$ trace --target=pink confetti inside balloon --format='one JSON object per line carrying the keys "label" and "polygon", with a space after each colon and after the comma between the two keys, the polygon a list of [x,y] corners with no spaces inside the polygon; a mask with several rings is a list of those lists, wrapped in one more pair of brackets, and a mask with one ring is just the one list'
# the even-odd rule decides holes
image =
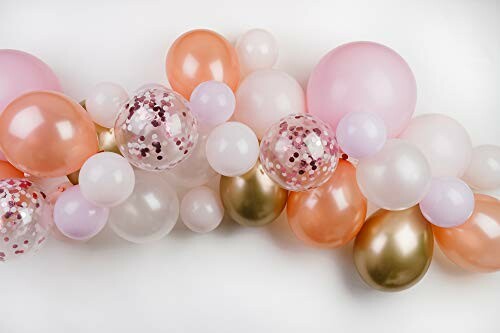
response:
{"label": "pink confetti inside balloon", "polygon": [[337,165],[339,156],[339,149],[331,127],[314,116],[303,114],[286,116],[268,129],[262,140],[260,150],[260,161],[269,177],[284,188],[293,191],[303,191],[318,187],[327,181],[333,173]]}
{"label": "pink confetti inside balloon", "polygon": [[26,179],[5,179],[0,181],[0,261],[6,261],[37,250],[45,240],[50,230],[50,211],[49,206],[45,201],[45,194],[30,181]]}
{"label": "pink confetti inside balloon", "polygon": [[123,156],[127,158],[131,164],[141,169],[149,171],[157,171],[171,169],[188,157],[193,150],[198,138],[197,124],[195,118],[190,111],[186,100],[178,94],[164,87],[157,85],[150,85],[138,91],[135,96],[128,100],[121,109],[115,124],[115,135],[117,144]]}

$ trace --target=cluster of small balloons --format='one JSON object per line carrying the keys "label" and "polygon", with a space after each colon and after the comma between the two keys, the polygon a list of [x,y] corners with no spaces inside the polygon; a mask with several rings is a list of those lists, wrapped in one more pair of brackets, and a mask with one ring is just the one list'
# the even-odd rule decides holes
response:
{"label": "cluster of small balloons", "polygon": [[[94,87],[80,104],[63,94],[57,78],[49,67],[34,56],[16,50],[0,50],[0,211],[0,261],[5,261],[36,250],[48,236],[53,223],[60,236],[80,241],[90,240],[108,224],[121,237],[137,244],[159,240],[171,231],[179,217],[191,231],[203,233],[216,229],[225,215],[243,226],[263,226],[277,219],[285,209],[291,230],[301,241],[317,247],[336,248],[354,240],[354,262],[363,280],[376,289],[393,291],[407,288],[422,279],[432,259],[434,237],[450,260],[469,271],[500,271],[500,200],[471,191],[500,188],[500,147],[491,145],[474,147],[465,129],[453,119],[434,113],[412,118],[417,100],[416,82],[410,67],[396,51],[374,42],[355,42],[341,45],[325,55],[311,73],[306,93],[295,79],[277,68],[278,50],[276,39],[266,30],[256,29],[245,32],[233,47],[224,37],[210,30],[192,30],[177,38],[166,55],[166,72],[171,89],[159,84],[146,84],[130,94],[116,83],[102,82]],[[381,208],[367,219],[367,202]],[[216,179],[218,190],[208,185]],[[186,191],[179,203],[180,188]]]}

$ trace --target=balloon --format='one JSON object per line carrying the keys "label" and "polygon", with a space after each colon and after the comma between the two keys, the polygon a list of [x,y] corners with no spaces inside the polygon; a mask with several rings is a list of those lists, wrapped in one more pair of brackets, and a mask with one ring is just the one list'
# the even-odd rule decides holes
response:
{"label": "balloon", "polygon": [[168,52],[166,59],[166,70],[169,82],[173,89],[188,99],[196,86],[203,82],[213,80],[224,82],[234,91],[238,85],[240,74],[240,69],[236,52],[231,44],[222,36],[210,30],[193,30],[185,33],[175,40]]}
{"label": "balloon", "polygon": [[278,59],[279,50],[277,41],[271,33],[262,29],[251,29],[244,33],[238,40],[236,44],[236,49],[242,72],[246,74],[255,70],[272,68]]}
{"label": "balloon", "polygon": [[431,177],[430,168],[424,156],[414,145],[399,139],[389,139],[380,152],[370,157],[360,160],[357,169],[357,178],[358,184],[362,192],[369,201],[382,208],[389,210],[400,210],[408,208],[420,202],[427,192],[430,185]]}
{"label": "balloon", "polygon": [[323,185],[313,190],[302,192],[291,192],[287,204],[287,215],[290,226],[296,237],[309,245],[334,248],[342,246],[354,238],[364,223],[367,211],[367,202],[359,190],[356,180],[356,172],[354,166],[345,160],[340,160],[335,172],[331,178]]}
{"label": "balloon", "polygon": [[257,160],[259,152],[259,142],[253,131],[247,126],[241,123],[235,122],[228,122],[220,125],[213,130],[208,137],[206,144],[206,157],[211,167],[217,172],[223,175],[232,177],[242,175],[252,168]]}
{"label": "balloon", "polygon": [[187,158],[193,150],[198,138],[197,125],[196,120],[188,108],[186,100],[176,93],[166,88],[156,86],[141,90],[123,105],[116,121],[114,129],[117,144],[123,156],[127,158],[131,164],[141,169],[149,171],[157,171],[171,169]]}
{"label": "balloon", "polygon": [[475,206],[474,211],[470,218],[463,224],[459,226],[451,228],[442,228],[437,226],[433,226],[433,231],[440,248],[450,260],[465,270],[476,272],[492,272],[500,270],[500,201],[487,195],[475,194]]}
{"label": "balloon", "polygon": [[33,91],[46,90],[61,91],[59,80],[53,72],[44,62],[32,55],[18,50],[0,49],[0,114],[8,104],[15,99],[25,93]]}
{"label": "balloon", "polygon": [[288,195],[287,191],[276,184],[266,175],[261,164],[257,162],[255,166],[245,174],[237,177],[228,177],[222,176],[220,182],[220,193],[223,204],[227,214],[235,221],[241,225],[246,226],[263,226],[277,219],[285,207]]}
{"label": "balloon", "polygon": [[154,174],[143,172],[136,172],[136,181],[134,190],[131,196],[122,204],[111,209],[109,224],[113,231],[122,238],[133,243],[145,243],[155,241],[161,239],[171,231],[175,224],[179,215],[179,202],[176,193],[166,181]]}
{"label": "balloon", "polygon": [[456,120],[440,114],[425,114],[412,119],[407,129],[402,133],[400,137],[414,144],[420,149],[427,159],[434,177],[461,177],[467,168],[471,160],[472,148],[471,140],[466,130]]}
{"label": "balloon", "polygon": [[381,209],[374,213],[365,223],[356,237],[354,244],[354,261],[359,274],[369,286],[382,291],[400,291],[411,287],[423,278],[431,262],[434,243],[432,229],[420,212],[418,205],[401,211],[389,211]]}
{"label": "balloon", "polygon": [[202,126],[205,131],[206,131],[230,119],[235,109],[235,97],[232,91],[225,83],[214,81],[208,81],[202,83],[195,88],[191,94],[190,105],[193,114],[197,117],[201,131]]}
{"label": "balloon", "polygon": [[0,144],[4,153],[8,159],[15,167],[24,172],[39,177],[51,177],[64,176],[78,170],[84,162],[87,159],[98,151],[98,144],[93,123],[85,110],[77,103],[60,93],[45,91],[29,92],[18,98],[8,105],[0,116]]}
{"label": "balloon", "polygon": [[10,178],[24,178],[24,173],[20,171],[14,167],[8,162],[2,161],[0,161],[0,180]]}
{"label": "balloon", "polygon": [[51,227],[50,210],[45,200],[45,194],[35,185],[30,181],[26,179],[5,179],[0,181],[0,236],[0,262],[7,261],[38,250],[45,241]]}
{"label": "balloon", "polygon": [[166,173],[179,185],[189,188],[200,186],[205,184],[212,178],[217,176],[217,174],[212,168],[208,162],[206,155],[206,147],[207,135],[200,136],[197,143],[191,155],[177,166]]}
{"label": "balloon", "polygon": [[305,113],[305,96],[302,88],[296,80],[285,72],[269,69],[256,71],[247,76],[241,83],[236,93],[236,108],[233,119],[247,125],[254,130],[259,139],[263,137],[266,130],[282,118],[292,114]]}
{"label": "balloon", "polygon": [[6,157],[5,156],[1,150],[0,151],[0,161],[7,161]]}
{"label": "balloon", "polygon": [[54,207],[54,223],[63,235],[71,239],[83,241],[89,240],[96,235],[103,229],[107,222],[109,217],[109,208],[98,206],[86,200],[81,191],[81,187],[77,185],[69,188],[62,193],[58,198]]}
{"label": "balloon", "polygon": [[319,187],[327,181],[333,173],[338,163],[339,151],[332,128],[314,116],[303,114],[285,117],[268,129],[261,142],[260,153],[260,160],[265,171],[271,179],[287,190],[296,191],[304,191]]}
{"label": "balloon", "polygon": [[327,122],[335,129],[341,118],[347,114],[354,112],[369,112],[379,115],[384,121],[390,138],[395,137],[403,131],[415,110],[416,100],[416,83],[413,73],[404,59],[393,50],[383,45],[371,42],[354,42],[339,46],[325,55],[314,69],[310,77],[307,88],[308,111]]}
{"label": "balloon", "polygon": [[95,205],[106,207],[111,207],[119,205],[127,199],[133,192],[135,181],[135,177],[133,169],[126,159],[117,154],[109,152],[103,152],[93,156],[86,161],[82,167],[80,172],[79,181],[81,192],[84,198]]}
{"label": "balloon", "polygon": [[129,98],[126,90],[119,85],[109,82],[102,82],[94,86],[86,100],[86,108],[94,122],[103,127],[110,128],[114,126],[116,119],[121,107]]}
{"label": "balloon", "polygon": [[500,187],[500,146],[488,145],[483,145],[473,148],[471,161],[463,177],[466,182],[472,187],[479,190],[492,190]]}
{"label": "balloon", "polygon": [[183,196],[180,208],[180,215],[183,222],[190,230],[200,233],[205,233],[214,230],[221,222],[224,216],[224,209],[218,195],[214,191],[207,187],[201,186],[192,189]]}
{"label": "balloon", "polygon": [[377,114],[366,112],[354,112],[346,115],[341,119],[337,126],[336,135],[340,148],[351,157],[358,159],[371,156],[380,151],[384,145],[387,139],[387,133],[385,125],[382,119]]}
{"label": "balloon", "polygon": [[427,220],[433,224],[444,228],[455,227],[465,223],[472,213],[474,208],[474,196],[472,190],[460,179],[448,177],[442,177],[432,179],[430,188],[428,192],[420,203],[420,208],[422,213]]}

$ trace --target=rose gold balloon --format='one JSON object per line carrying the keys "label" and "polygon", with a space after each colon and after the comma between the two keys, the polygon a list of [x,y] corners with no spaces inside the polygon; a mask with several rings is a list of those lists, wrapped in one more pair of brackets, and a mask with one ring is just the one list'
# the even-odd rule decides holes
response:
{"label": "rose gold balloon", "polygon": [[0,161],[0,181],[1,179],[12,178],[24,178],[24,173],[20,171],[13,166],[9,163],[5,161]]}
{"label": "rose gold balloon", "polygon": [[323,185],[313,190],[302,192],[291,192],[287,204],[287,212],[289,224],[296,236],[307,244],[315,246],[332,248],[342,246],[354,238],[364,223],[367,210],[367,202],[358,188],[356,178],[356,171],[353,165],[344,160],[340,160],[336,170],[331,178]]}
{"label": "rose gold balloon", "polygon": [[500,270],[500,201],[487,195],[475,194],[475,208],[471,217],[463,224],[459,226],[451,228],[441,228],[433,225],[433,231],[436,239],[441,249],[449,259],[459,266],[469,271],[482,272],[491,272]]}
{"label": "rose gold balloon", "polygon": [[213,80],[224,82],[234,91],[236,90],[240,76],[240,69],[236,52],[232,45],[222,36],[210,30],[193,30],[187,32],[179,37],[169,49],[166,60],[166,69],[169,82],[173,90],[181,94],[188,99],[196,86],[203,82]]}
{"label": "rose gold balloon", "polygon": [[36,91],[22,95],[8,105],[0,116],[0,146],[8,160],[18,169],[34,176],[41,177],[54,177],[67,175],[79,169],[86,159],[98,151],[98,144],[94,125],[86,111],[77,103],[60,93],[48,91]]}

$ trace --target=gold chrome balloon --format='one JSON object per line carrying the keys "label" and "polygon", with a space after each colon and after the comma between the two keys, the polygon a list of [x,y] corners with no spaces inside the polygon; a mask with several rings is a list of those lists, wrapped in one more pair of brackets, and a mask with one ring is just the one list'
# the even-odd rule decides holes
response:
{"label": "gold chrome balloon", "polygon": [[261,226],[269,223],[277,219],[285,207],[287,201],[288,191],[280,187],[269,178],[265,173],[260,163],[258,161],[255,166],[249,171],[243,175],[235,177],[230,177],[222,176],[220,182],[220,194],[225,209],[229,216],[238,223],[245,226]]}
{"label": "gold chrome balloon", "polygon": [[401,211],[391,211],[380,209],[368,218],[355,240],[354,247],[354,259],[356,267],[363,280],[373,288],[384,291],[399,291],[410,287],[418,282],[425,274],[432,259],[434,240],[431,226],[422,215],[417,205]]}

